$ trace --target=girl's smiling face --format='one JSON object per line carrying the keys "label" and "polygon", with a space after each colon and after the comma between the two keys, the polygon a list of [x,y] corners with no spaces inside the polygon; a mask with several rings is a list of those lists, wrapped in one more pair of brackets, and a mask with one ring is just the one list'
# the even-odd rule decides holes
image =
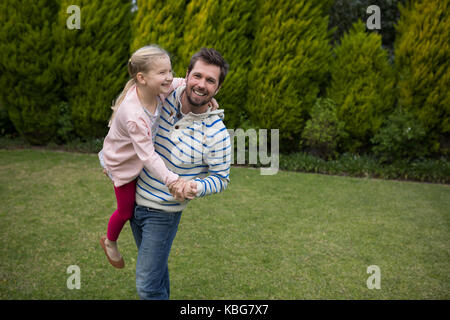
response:
{"label": "girl's smiling face", "polygon": [[149,71],[145,73],[138,73],[137,77],[139,82],[144,85],[145,89],[152,93],[156,95],[169,93],[173,79],[173,76],[170,58],[167,56],[163,56],[155,59],[151,62]]}

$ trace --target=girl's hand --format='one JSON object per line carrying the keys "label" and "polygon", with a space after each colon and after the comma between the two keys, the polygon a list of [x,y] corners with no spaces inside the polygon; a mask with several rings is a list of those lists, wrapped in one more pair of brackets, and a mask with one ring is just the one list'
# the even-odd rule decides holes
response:
{"label": "girl's hand", "polygon": [[217,102],[215,98],[212,98],[210,102],[208,103],[208,107],[212,108],[211,109],[211,111],[217,110],[219,108],[219,104]]}
{"label": "girl's hand", "polygon": [[113,184],[114,184],[114,183],[110,177],[109,176],[106,170],[107,169],[103,169],[103,171],[102,171],[106,176],[106,178],[107,176],[109,180],[110,179]]}

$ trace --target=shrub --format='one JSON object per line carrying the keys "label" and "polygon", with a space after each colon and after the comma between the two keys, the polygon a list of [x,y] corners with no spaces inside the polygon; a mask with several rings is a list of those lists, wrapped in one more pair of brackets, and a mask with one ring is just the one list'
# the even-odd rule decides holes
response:
{"label": "shrub", "polygon": [[346,134],[344,130],[344,123],[338,119],[336,111],[336,105],[333,100],[324,98],[318,98],[310,113],[311,119],[307,121],[302,136],[305,145],[310,146],[310,152],[323,158],[330,158],[337,155],[337,148],[340,141],[343,137],[345,138]]}
{"label": "shrub", "polygon": [[55,41],[52,36],[52,23],[55,19],[58,8],[58,1],[46,0],[35,1],[25,4],[12,0],[5,0],[0,3],[0,100],[7,111],[9,118],[18,132],[30,142],[34,144],[45,144],[55,135],[57,128],[58,104],[60,100],[60,86],[52,59],[52,49],[55,45]]}
{"label": "shrub", "polygon": [[58,119],[58,127],[57,134],[53,142],[60,144],[67,143],[71,141],[76,138],[74,127],[71,115],[69,106],[67,102],[62,102],[59,106],[60,113]]}
{"label": "shrub", "polygon": [[128,77],[127,70],[127,63],[129,56],[129,48],[131,13],[131,2],[127,0],[79,0],[75,3],[81,8],[81,29],[70,30],[66,27],[67,13],[67,7],[75,2],[70,0],[62,0],[53,36],[58,41],[53,51],[54,58],[53,62],[62,78],[65,88],[63,101],[67,101],[70,108],[71,120],[77,135],[85,139],[89,139],[103,136],[107,133],[112,104],[124,87]]}
{"label": "shrub", "polygon": [[256,34],[253,42],[252,65],[251,70],[248,76],[250,85],[247,100],[247,108],[249,112],[251,121],[260,128],[279,129],[281,141],[279,145],[284,147],[284,152],[298,150],[300,145],[300,139],[309,111],[313,106],[321,88],[326,82],[331,48],[329,44],[328,20],[323,5],[323,1],[281,1],[271,0],[264,1],[258,9]]}
{"label": "shrub", "polygon": [[219,51],[230,65],[230,69],[226,79],[216,98],[226,115],[224,120],[228,128],[237,128],[248,118],[244,107],[248,89],[247,76],[249,68],[251,41],[254,25],[252,19],[256,4],[256,0],[246,1],[227,1],[203,0],[187,2],[178,0],[162,1],[138,2],[138,10],[133,22],[133,35],[132,50],[149,43],[156,43],[160,45],[170,53],[172,58],[172,66],[177,76],[184,77],[191,56],[202,47],[212,47]]}
{"label": "shrub", "polygon": [[400,6],[401,17],[396,28],[398,34],[395,43],[395,64],[398,81],[397,89],[399,106],[411,112],[425,127],[428,137],[427,148],[432,152],[439,152],[443,154],[448,154],[449,150],[448,146],[441,145],[439,141],[443,138],[449,139],[450,133],[450,96],[449,92],[450,80],[450,1],[446,0],[423,0],[419,1],[410,1],[404,6]]}
{"label": "shrub", "polygon": [[10,121],[8,113],[5,107],[3,107],[1,103],[0,106],[0,136],[16,134],[16,131],[11,121]]}
{"label": "shrub", "polygon": [[186,28],[182,24],[186,11],[186,1],[182,0],[174,0],[164,1],[156,0],[142,1],[138,0],[137,5],[138,9],[132,21],[132,30],[131,53],[145,45],[156,44],[167,50],[170,54],[172,62],[172,66],[178,77],[184,77],[186,71],[187,65],[183,65],[179,50],[183,43],[183,33]]}
{"label": "shrub", "polygon": [[373,147],[374,153],[379,156],[382,161],[387,161],[392,162],[402,159],[409,160],[425,157],[428,153],[426,145],[426,132],[420,121],[419,121],[409,112],[401,108],[398,108],[391,114],[385,123],[371,141],[377,145]]}
{"label": "shrub", "polygon": [[378,130],[384,120],[392,111],[394,107],[394,90],[395,78],[391,67],[388,61],[387,53],[381,46],[381,36],[375,33],[366,33],[364,24],[360,21],[353,25],[352,29],[343,38],[340,45],[334,49],[335,58],[331,66],[331,86],[327,89],[328,97],[336,101],[338,112],[338,118],[345,122],[345,129],[349,136],[344,142],[344,150],[356,153],[369,147],[370,139]]}
{"label": "shrub", "polygon": [[339,175],[359,177],[408,180],[438,183],[450,183],[450,163],[444,159],[429,159],[408,161],[404,160],[400,160],[390,164],[382,164],[375,158],[368,155],[360,156],[355,154],[345,153],[333,160],[327,161],[309,154],[303,153],[294,153],[288,155],[282,154],[280,157],[279,169],[283,170]]}
{"label": "shrub", "polygon": [[329,27],[331,28],[335,27],[336,29],[333,36],[334,43],[338,43],[343,34],[351,29],[353,23],[360,19],[366,22],[370,14],[367,14],[367,8],[371,5],[375,5],[379,6],[381,13],[381,30],[374,30],[374,31],[381,34],[383,46],[392,51],[395,38],[395,23],[398,19],[400,15],[398,8],[398,3],[405,3],[407,0],[359,0],[355,1],[341,0],[335,0],[330,11],[330,18]]}
{"label": "shrub", "polygon": [[230,66],[228,74],[216,98],[220,104],[220,108],[225,110],[225,122],[228,128],[236,128],[241,127],[248,117],[245,107],[249,83],[248,78],[250,67],[252,34],[254,33],[254,13],[257,1],[253,0],[247,1],[232,0],[228,1],[203,0],[190,2],[187,6],[184,19],[184,26],[183,43],[179,50],[182,59],[184,76],[191,56],[202,47],[210,47],[219,51]]}

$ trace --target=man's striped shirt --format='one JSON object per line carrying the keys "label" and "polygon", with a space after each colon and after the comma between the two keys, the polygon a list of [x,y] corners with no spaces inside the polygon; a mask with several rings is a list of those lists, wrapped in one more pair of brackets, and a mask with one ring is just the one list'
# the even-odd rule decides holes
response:
{"label": "man's striped shirt", "polygon": [[[186,115],[181,115],[181,104],[180,99],[181,93],[185,90],[185,86],[181,86],[166,98],[163,104],[158,129],[154,143],[156,152],[160,155],[168,169],[186,180],[193,180],[197,182],[197,198],[225,190],[229,182],[231,158],[231,144],[228,132],[222,120],[223,116],[223,110],[208,111],[202,114],[195,114],[191,112]],[[160,181],[151,176],[150,172],[144,167],[138,178],[136,190],[136,203],[139,205],[170,212],[182,211],[186,207],[188,200],[180,202],[174,199],[165,185]]]}

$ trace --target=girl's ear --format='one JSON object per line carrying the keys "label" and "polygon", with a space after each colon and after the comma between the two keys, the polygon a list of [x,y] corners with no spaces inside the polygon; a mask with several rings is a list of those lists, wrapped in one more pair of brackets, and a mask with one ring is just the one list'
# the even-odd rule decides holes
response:
{"label": "girl's ear", "polygon": [[142,72],[138,72],[136,75],[136,78],[137,82],[143,85],[147,84],[146,83],[144,76]]}

